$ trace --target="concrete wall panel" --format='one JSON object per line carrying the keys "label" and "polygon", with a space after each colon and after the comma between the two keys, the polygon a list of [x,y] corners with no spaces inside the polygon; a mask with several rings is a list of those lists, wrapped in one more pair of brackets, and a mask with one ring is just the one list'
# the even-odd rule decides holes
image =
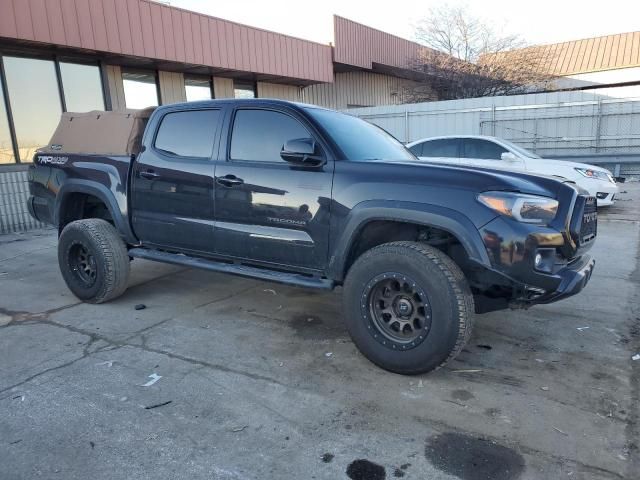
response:
{"label": "concrete wall panel", "polygon": [[258,82],[257,88],[258,98],[274,98],[298,102],[301,101],[301,89],[296,86],[269,83],[265,82]]}
{"label": "concrete wall panel", "polygon": [[213,87],[215,98],[234,98],[234,90],[233,79],[220,77],[213,77]]}
{"label": "concrete wall panel", "polygon": [[114,111],[127,109],[126,108],[122,76],[121,67],[116,65],[105,65],[106,69],[109,93],[111,101],[111,106]]}
{"label": "concrete wall panel", "polygon": [[161,104],[166,104],[182,102],[186,101],[186,96],[184,78],[184,74],[177,72],[173,72],[159,71],[158,74],[159,84],[160,90]]}
{"label": "concrete wall panel", "polygon": [[404,88],[413,84],[413,82],[395,77],[367,72],[344,72],[335,74],[334,83],[321,84],[308,86],[303,89],[301,98],[303,102],[335,109],[345,109],[360,106],[392,105],[404,103]]}

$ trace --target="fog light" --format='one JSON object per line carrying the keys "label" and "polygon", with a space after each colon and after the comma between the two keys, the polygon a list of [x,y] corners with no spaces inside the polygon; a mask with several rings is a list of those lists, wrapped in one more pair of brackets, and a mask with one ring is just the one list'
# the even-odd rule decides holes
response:
{"label": "fog light", "polygon": [[540,253],[536,253],[534,261],[535,265],[536,268],[540,268],[540,267],[542,264],[543,258],[541,254]]}
{"label": "fog light", "polygon": [[548,273],[552,273],[554,266],[556,253],[554,248],[541,248],[536,251],[534,258],[533,256],[534,269],[541,272]]}

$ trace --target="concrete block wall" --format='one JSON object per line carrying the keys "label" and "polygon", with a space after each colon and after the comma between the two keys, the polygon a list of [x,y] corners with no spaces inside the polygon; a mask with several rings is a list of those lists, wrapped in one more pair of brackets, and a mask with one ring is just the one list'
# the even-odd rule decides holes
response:
{"label": "concrete block wall", "polygon": [[45,227],[46,225],[35,220],[29,213],[26,206],[26,202],[29,195],[27,179],[27,171],[23,169],[16,171],[0,171],[0,234],[10,233]]}

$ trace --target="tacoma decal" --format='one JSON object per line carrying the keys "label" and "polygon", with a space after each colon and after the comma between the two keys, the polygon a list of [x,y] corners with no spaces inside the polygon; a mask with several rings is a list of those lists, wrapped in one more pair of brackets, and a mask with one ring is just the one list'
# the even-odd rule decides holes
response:
{"label": "tacoma decal", "polygon": [[55,156],[38,156],[37,159],[40,164],[47,165],[63,165],[67,163],[68,159],[68,157]]}
{"label": "tacoma decal", "polygon": [[267,217],[267,220],[271,222],[283,224],[298,225],[306,225],[305,221],[296,220],[292,219],[288,219],[272,217]]}

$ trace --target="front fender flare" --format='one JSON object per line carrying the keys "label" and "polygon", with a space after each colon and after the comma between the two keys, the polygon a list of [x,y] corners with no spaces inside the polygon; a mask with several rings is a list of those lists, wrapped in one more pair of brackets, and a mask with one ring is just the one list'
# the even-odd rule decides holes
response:
{"label": "front fender flare", "polygon": [[491,268],[491,264],[479,231],[469,218],[457,211],[444,207],[436,205],[399,201],[372,200],[359,203],[352,209],[345,221],[342,233],[337,239],[331,249],[334,253],[330,259],[328,270],[329,277],[338,281],[342,281],[346,273],[346,265],[351,247],[362,229],[370,222],[383,220],[404,222],[434,227],[447,231],[458,239],[472,262]]}

